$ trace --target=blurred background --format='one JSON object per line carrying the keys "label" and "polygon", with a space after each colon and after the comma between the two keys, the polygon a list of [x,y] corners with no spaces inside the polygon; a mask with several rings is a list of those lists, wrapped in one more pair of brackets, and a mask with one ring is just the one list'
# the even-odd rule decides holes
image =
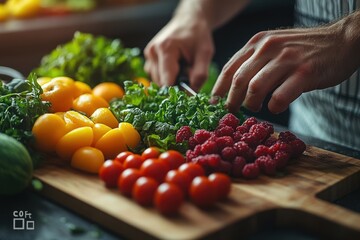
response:
{"label": "blurred background", "polygon": [[[155,34],[169,21],[175,8],[179,1],[175,0],[0,0],[0,66],[11,67],[20,71],[26,76],[33,69],[39,66],[42,57],[52,51],[58,45],[70,41],[76,31],[101,35],[111,38],[120,38],[126,47],[137,47],[142,50]],[[257,32],[264,30],[293,26],[293,16],[294,0],[275,0],[269,1],[253,0],[250,5],[227,24],[214,32],[216,51],[213,61],[221,69],[228,59]],[[289,111],[275,116],[267,111],[266,103],[263,108],[259,113],[252,113],[245,110],[245,114],[255,116],[287,127]]]}

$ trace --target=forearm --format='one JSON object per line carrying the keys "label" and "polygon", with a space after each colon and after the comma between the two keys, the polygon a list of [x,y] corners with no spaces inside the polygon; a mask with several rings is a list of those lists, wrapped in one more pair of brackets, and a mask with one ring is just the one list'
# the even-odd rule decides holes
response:
{"label": "forearm", "polygon": [[213,30],[219,27],[225,23],[233,17],[237,13],[241,10],[245,8],[249,0],[195,0],[182,0],[176,10],[174,15],[174,19],[178,18],[183,19],[188,17],[191,18],[206,21],[209,27]]}

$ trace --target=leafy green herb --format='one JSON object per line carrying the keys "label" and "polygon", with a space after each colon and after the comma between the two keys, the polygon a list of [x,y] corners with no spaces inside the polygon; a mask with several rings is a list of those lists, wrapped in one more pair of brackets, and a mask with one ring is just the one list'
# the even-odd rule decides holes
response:
{"label": "leafy green herb", "polygon": [[[42,94],[42,87],[37,83],[37,79],[36,75],[32,73],[28,78],[28,80],[15,79],[6,84],[0,81],[0,132],[13,137],[17,140],[24,144],[28,148],[30,149],[33,141],[32,127],[38,117],[48,111],[50,103],[41,101],[40,95]],[[31,148],[29,153],[31,154],[35,165],[39,158]]]}
{"label": "leafy green herb", "polygon": [[61,76],[67,76],[86,83],[93,87],[101,82],[108,81],[115,82],[122,86],[124,81],[134,79],[135,77],[146,76],[143,67],[143,58],[140,56],[141,52],[138,48],[125,48],[119,39],[111,40],[102,36],[94,36],[86,33],[76,32],[73,39],[66,44],[60,45],[49,54],[43,57],[40,65],[35,71],[40,76],[54,77]]}
{"label": "leafy green herb", "polygon": [[[116,100],[111,103],[110,108],[119,120],[131,123],[140,133],[142,137],[144,147],[149,146],[157,146],[163,149],[175,149],[185,153],[186,146],[176,143],[176,131],[182,126],[187,125],[195,129],[201,129],[214,130],[217,125],[220,118],[228,112],[225,107],[225,103],[224,99],[220,99],[218,103],[213,105],[209,103],[210,94],[200,93],[195,96],[189,96],[184,92],[180,91],[178,87],[159,87],[153,83],[146,90],[143,86],[130,81],[125,81],[125,94],[122,100]],[[240,112],[238,117],[243,118]]]}

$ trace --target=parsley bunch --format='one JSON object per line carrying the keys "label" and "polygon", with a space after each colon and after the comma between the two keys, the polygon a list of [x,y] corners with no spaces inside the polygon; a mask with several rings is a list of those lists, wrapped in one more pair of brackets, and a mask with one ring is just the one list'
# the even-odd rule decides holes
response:
{"label": "parsley bunch", "polygon": [[42,88],[37,82],[37,78],[35,74],[30,74],[28,80],[14,79],[10,82],[5,84],[0,80],[0,132],[15,138],[17,140],[24,144],[27,148],[31,147],[33,139],[32,128],[35,121],[39,116],[47,112],[49,108],[49,103],[41,100],[40,96],[42,93]]}
{"label": "parsley bunch", "polygon": [[143,141],[144,147],[149,146],[157,146],[163,149],[175,149],[184,153],[187,146],[176,143],[176,131],[182,126],[187,125],[194,129],[200,129],[215,130],[219,120],[228,112],[226,108],[224,99],[220,99],[217,104],[209,104],[210,95],[202,93],[200,93],[195,96],[188,96],[185,92],[181,91],[176,86],[170,87],[159,87],[153,83],[146,89],[141,85],[127,81],[125,84],[125,94],[123,99],[113,101],[110,106],[111,109],[119,121],[129,122],[139,131]]}

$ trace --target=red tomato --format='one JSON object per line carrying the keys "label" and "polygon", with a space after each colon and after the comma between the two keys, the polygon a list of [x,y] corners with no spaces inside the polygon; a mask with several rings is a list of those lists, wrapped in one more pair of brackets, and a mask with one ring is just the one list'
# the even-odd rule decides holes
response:
{"label": "red tomato", "polygon": [[180,168],[178,167],[184,163],[185,163],[185,159],[183,155],[179,152],[174,150],[168,150],[168,151],[161,153],[159,157],[160,160],[164,160],[169,163],[170,169],[175,169]]}
{"label": "red tomato", "polygon": [[205,174],[205,172],[203,168],[198,164],[189,162],[190,163],[185,163],[180,166],[178,170],[181,172],[183,172],[189,175],[192,181],[195,177],[200,176],[204,176]]}
{"label": "red tomato", "polygon": [[216,199],[216,194],[213,188],[213,186],[209,179],[205,176],[199,176],[194,178],[190,186],[190,189],[189,194],[191,199],[197,206],[202,207],[209,207],[215,203]]}
{"label": "red tomato", "polygon": [[152,158],[158,158],[161,153],[159,148],[155,147],[149,147],[143,151],[142,156],[144,160]]}
{"label": "red tomato", "polygon": [[118,179],[118,183],[117,181],[119,191],[123,194],[129,197],[130,197],[132,193],[133,187],[138,178],[142,177],[141,176],[140,172],[138,169],[130,168],[124,170]]}
{"label": "red tomato", "polygon": [[157,181],[152,178],[143,176],[139,178],[138,178],[134,185],[132,193],[132,196],[135,201],[141,205],[145,206],[149,206],[152,205],[155,193],[158,187],[158,185]]}
{"label": "red tomato", "polygon": [[114,161],[117,161],[123,164],[125,160],[128,156],[133,154],[133,153],[129,151],[125,151],[120,153],[115,157]]}
{"label": "red tomato", "polygon": [[212,183],[212,184],[216,194],[216,199],[219,200],[226,199],[228,196],[230,192],[231,188],[231,182],[230,177],[222,173],[213,173],[208,176],[209,181]]}
{"label": "red tomato", "polygon": [[159,212],[165,215],[170,215],[178,212],[179,209],[184,200],[184,196],[183,193],[177,185],[170,183],[162,183],[157,189],[155,193],[154,202],[155,206]]}
{"label": "red tomato", "polygon": [[134,168],[139,169],[141,166],[143,162],[143,158],[138,154],[132,154],[128,156],[127,156],[125,160],[124,161],[123,165],[125,169],[132,168]]}
{"label": "red tomato", "polygon": [[163,161],[156,159],[148,159],[144,161],[140,168],[140,172],[142,175],[143,176],[152,178],[156,180],[159,184],[163,182],[166,175],[169,170],[169,168],[167,164]]}
{"label": "red tomato", "polygon": [[117,185],[117,183],[118,179],[124,168],[123,167],[120,163],[112,160],[106,160],[100,168],[99,173],[99,175],[100,179],[104,181],[106,186],[110,188],[118,186]]}
{"label": "red tomato", "polygon": [[184,172],[180,172],[179,170],[170,170],[167,174],[165,178],[165,182],[177,185],[182,191],[184,195],[185,196],[189,195],[188,194],[189,187],[191,183],[191,179],[189,175],[188,174]]}

